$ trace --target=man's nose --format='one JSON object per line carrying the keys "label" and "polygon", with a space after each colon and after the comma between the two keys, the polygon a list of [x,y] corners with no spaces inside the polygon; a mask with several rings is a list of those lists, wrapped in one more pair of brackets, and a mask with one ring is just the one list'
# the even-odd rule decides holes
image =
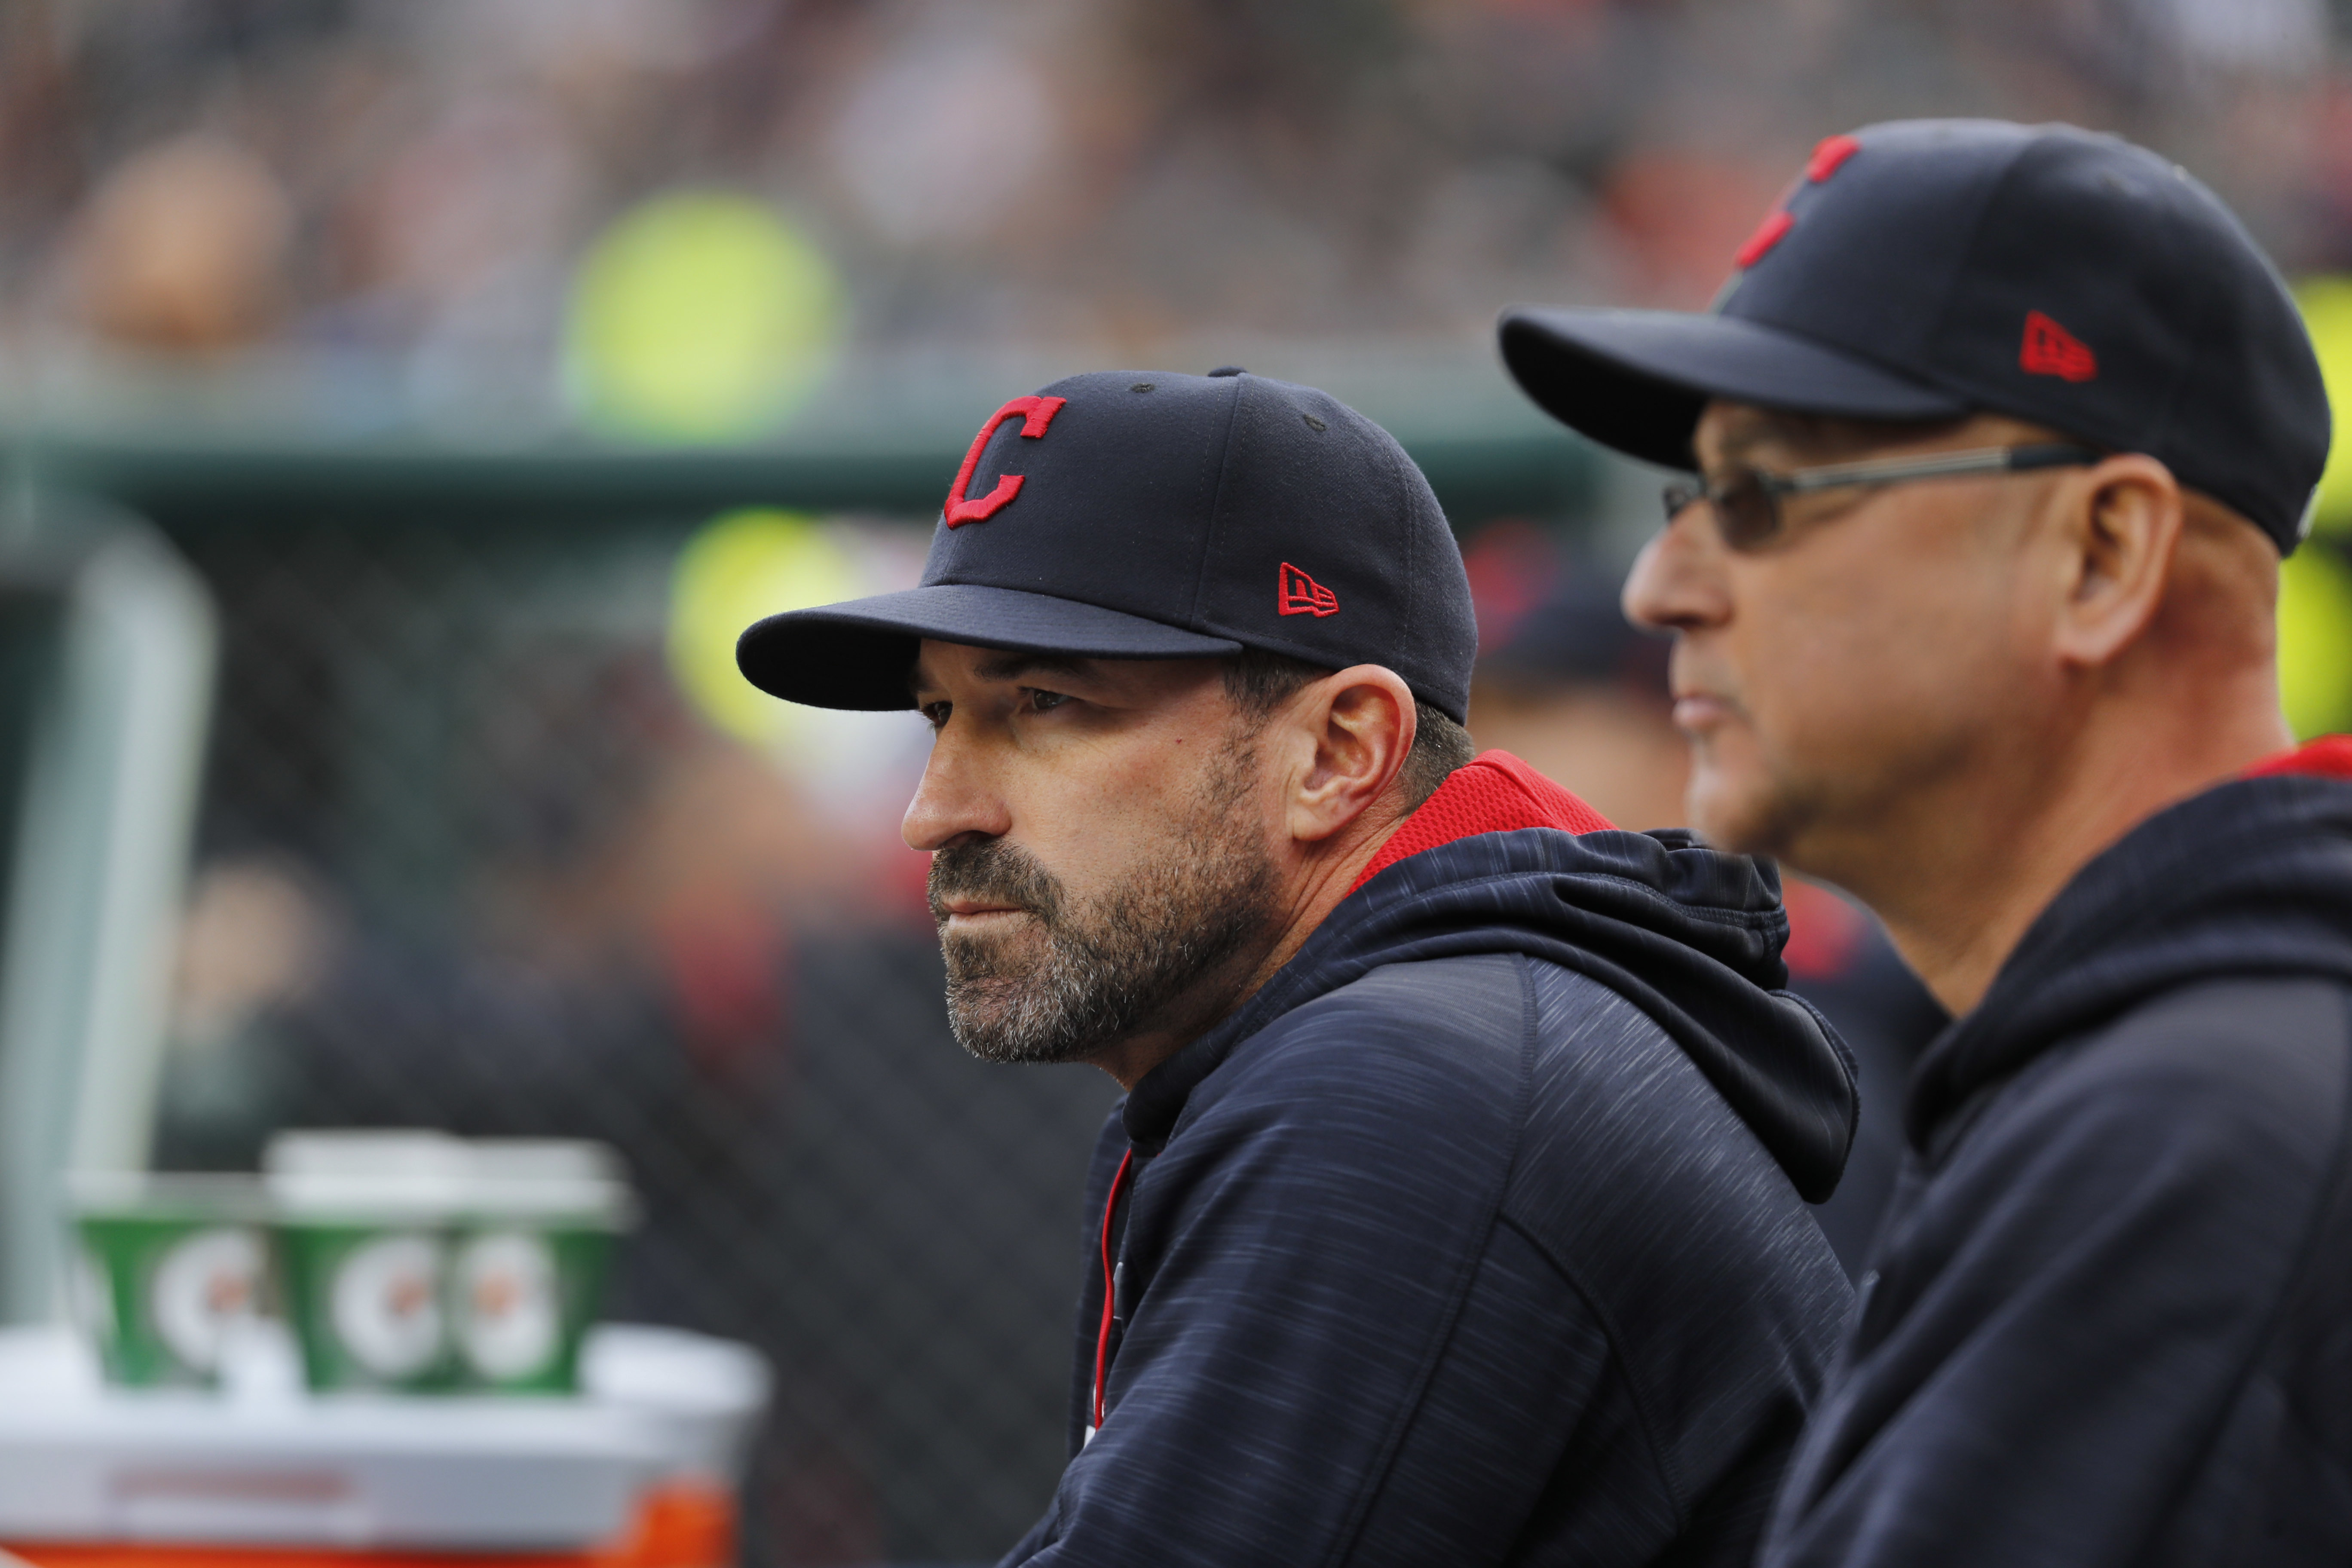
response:
{"label": "man's nose", "polygon": [[1625,616],[1636,625],[1660,630],[1686,631],[1719,624],[1729,617],[1729,595],[1720,570],[1720,545],[1714,542],[1702,503],[1686,509],[1644,545],[1624,584],[1621,603]]}
{"label": "man's nose", "polygon": [[902,822],[902,838],[910,847],[928,852],[939,850],[968,835],[1000,837],[1011,829],[1009,812],[1000,794],[989,786],[969,749],[946,730],[936,740],[921,780]]}

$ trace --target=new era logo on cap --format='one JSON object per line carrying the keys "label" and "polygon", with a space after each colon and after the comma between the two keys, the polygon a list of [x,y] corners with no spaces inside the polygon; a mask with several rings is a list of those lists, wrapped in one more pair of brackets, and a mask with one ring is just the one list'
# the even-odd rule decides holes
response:
{"label": "new era logo on cap", "polygon": [[2097,362],[2093,351],[2042,311],[2032,310],[2027,313],[2020,355],[2020,366],[2030,374],[2052,375],[2072,382],[2086,382],[2096,378]]}
{"label": "new era logo on cap", "polygon": [[1336,595],[1307,574],[1285,561],[1278,569],[1277,610],[1282,616],[1308,614],[1320,617],[1338,614],[1339,605]]}

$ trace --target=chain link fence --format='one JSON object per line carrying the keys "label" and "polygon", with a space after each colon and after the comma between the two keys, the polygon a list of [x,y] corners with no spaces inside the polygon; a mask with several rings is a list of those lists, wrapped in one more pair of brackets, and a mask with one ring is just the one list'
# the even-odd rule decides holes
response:
{"label": "chain link fence", "polygon": [[746,1491],[747,1557],[762,1564],[991,1560],[1042,1510],[1062,1461],[1084,1159],[1116,1088],[1091,1068],[991,1069],[964,1058],[947,1032],[935,941],[919,903],[920,858],[891,841],[888,811],[842,819],[768,758],[720,735],[684,702],[663,657],[671,565],[686,531],[660,523],[558,531],[323,518],[184,531],[178,542],[216,595],[226,639],[156,1162],[166,1168],[249,1168],[276,1128],[376,1125],[604,1139],[628,1159],[646,1214],[617,1263],[609,1314],[710,1331],[756,1344],[778,1369],[776,1403]]}

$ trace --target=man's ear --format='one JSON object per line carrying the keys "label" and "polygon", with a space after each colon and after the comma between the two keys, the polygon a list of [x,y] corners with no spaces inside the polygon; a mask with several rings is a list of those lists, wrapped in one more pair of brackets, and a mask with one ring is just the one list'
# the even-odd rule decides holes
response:
{"label": "man's ear", "polygon": [[1416,734],[1416,710],[1411,690],[1396,673],[1378,665],[1358,665],[1307,684],[1274,721],[1281,727],[1292,765],[1286,781],[1286,831],[1303,844],[1327,841],[1363,816],[1387,795],[1403,765]]}
{"label": "man's ear", "polygon": [[2065,594],[2057,616],[2055,650],[2065,664],[2079,667],[2102,667],[2137,640],[2151,623],[2163,599],[2184,523],[2184,502],[2179,482],[2164,464],[2146,456],[2127,454],[2110,458],[2074,477],[2061,490]]}

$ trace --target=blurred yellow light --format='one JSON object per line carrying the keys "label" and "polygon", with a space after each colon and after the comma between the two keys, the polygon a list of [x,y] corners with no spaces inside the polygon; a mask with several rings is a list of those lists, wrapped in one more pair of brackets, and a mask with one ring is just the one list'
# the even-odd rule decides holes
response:
{"label": "blurred yellow light", "polygon": [[598,424],[639,437],[688,441],[738,439],[774,428],[804,404],[832,366],[844,320],[843,293],[834,267],[813,241],[770,209],[747,198],[707,191],[657,196],[621,216],[591,247],[575,276],[567,326],[567,380],[581,412]]}
{"label": "blurred yellow light", "polygon": [[803,514],[753,508],[725,513],[705,525],[683,549],[673,569],[668,649],[675,678],[698,710],[721,730],[768,750],[786,745],[814,719],[814,710],[783,702],[754,688],[742,677],[735,662],[735,642],[744,629],[767,615],[852,598],[862,591],[857,563],[819,526]]}
{"label": "blurred yellow light", "polygon": [[2315,531],[2343,535],[2352,534],[2352,277],[2334,276],[2305,279],[2294,289],[2317,353],[2333,411],[2334,430],[2330,451],[2320,486],[2315,524]]}
{"label": "blurred yellow light", "polygon": [[2352,727],[2352,569],[2324,544],[2311,542],[2287,559],[2283,568],[2279,623],[2281,695],[2289,722],[2302,739]]}

